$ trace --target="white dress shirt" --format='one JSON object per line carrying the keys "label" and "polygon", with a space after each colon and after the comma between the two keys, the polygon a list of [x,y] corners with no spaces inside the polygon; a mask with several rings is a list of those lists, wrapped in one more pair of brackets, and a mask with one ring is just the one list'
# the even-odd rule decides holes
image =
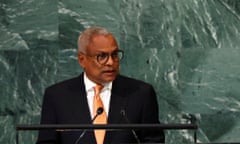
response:
{"label": "white dress shirt", "polygon": [[[96,83],[95,83],[88,78],[84,72],[84,82],[86,90],[87,97],[89,109],[91,114],[91,118],[95,117],[94,116],[93,108],[94,92],[94,88],[96,85]],[[112,82],[107,83],[101,84],[105,87],[101,90],[100,95],[100,96],[102,100],[104,107],[104,109],[107,115],[108,116],[110,101],[112,85]]]}

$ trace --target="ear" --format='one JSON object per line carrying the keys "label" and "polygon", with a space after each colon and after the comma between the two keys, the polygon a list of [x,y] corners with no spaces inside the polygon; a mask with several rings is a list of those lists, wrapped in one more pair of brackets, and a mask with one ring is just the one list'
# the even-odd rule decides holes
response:
{"label": "ear", "polygon": [[84,54],[80,52],[78,52],[78,61],[81,67],[84,68],[85,66],[85,64],[86,58]]}

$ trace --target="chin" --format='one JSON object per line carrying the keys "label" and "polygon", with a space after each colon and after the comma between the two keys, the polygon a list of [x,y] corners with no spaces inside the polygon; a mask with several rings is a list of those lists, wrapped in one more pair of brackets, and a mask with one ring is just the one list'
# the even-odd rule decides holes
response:
{"label": "chin", "polygon": [[116,77],[115,75],[114,77],[110,77],[106,78],[103,80],[105,83],[113,81]]}

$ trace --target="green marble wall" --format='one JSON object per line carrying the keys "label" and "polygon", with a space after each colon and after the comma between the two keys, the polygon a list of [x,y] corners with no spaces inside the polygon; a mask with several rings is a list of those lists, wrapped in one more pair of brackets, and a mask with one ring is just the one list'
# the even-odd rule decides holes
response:
{"label": "green marble wall", "polygon": [[[126,53],[125,58],[121,64],[121,73],[153,84],[158,95],[160,114],[160,119],[166,123],[188,123],[192,119],[196,118],[200,128],[197,135],[199,142],[240,142],[240,31],[240,1],[236,0],[57,0],[0,0],[0,130],[0,144],[15,144],[15,125],[20,124],[34,124],[39,123],[39,119],[44,88],[54,83],[77,75],[82,71],[77,62],[76,52],[76,43],[78,34],[85,28],[95,25],[106,27],[116,35],[120,46]],[[193,139],[191,131],[180,130],[174,131],[166,131],[166,143],[191,143]],[[36,140],[36,132],[20,132],[20,143],[31,144]]]}

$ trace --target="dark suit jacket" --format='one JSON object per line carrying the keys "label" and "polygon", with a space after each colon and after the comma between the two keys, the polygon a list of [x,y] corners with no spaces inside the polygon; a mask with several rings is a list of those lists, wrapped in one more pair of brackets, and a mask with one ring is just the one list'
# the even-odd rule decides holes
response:
{"label": "dark suit jacket", "polygon": [[[108,124],[112,124],[127,123],[123,116],[119,112],[124,109],[127,118],[129,119],[130,123],[159,123],[158,116],[158,106],[155,92],[152,86],[141,81],[136,80],[122,76],[118,75],[113,82],[110,103],[110,108],[108,116]],[[68,80],[54,85],[46,89],[43,101],[42,110],[41,120],[41,124],[91,124],[91,119],[90,112],[88,106],[84,82],[83,81],[83,73],[79,77]],[[36,143],[46,143],[69,144],[74,144],[78,138],[82,131],[61,132],[47,131],[39,131],[38,142]],[[104,143],[110,144],[119,143],[136,143],[136,139],[135,139],[131,130],[125,131],[107,131],[105,138]],[[164,135],[163,131],[145,131],[147,130],[141,131],[136,131],[136,132],[141,142],[164,142]],[[96,142],[93,131],[87,131],[80,141],[79,143],[91,144],[95,144]]]}

